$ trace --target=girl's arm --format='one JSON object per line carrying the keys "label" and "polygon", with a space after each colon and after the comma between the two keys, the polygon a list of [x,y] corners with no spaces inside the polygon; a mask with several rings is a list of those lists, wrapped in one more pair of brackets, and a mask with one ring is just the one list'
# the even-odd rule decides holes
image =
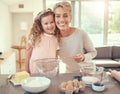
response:
{"label": "girl's arm", "polygon": [[30,73],[29,66],[29,64],[32,52],[33,48],[29,43],[26,45],[26,55],[25,66],[25,70],[29,73]]}
{"label": "girl's arm", "polygon": [[[59,59],[59,50],[57,50],[56,53],[56,58]],[[58,67],[58,73],[56,74],[59,74],[59,64]],[[60,61],[59,62],[60,64]]]}
{"label": "girl's arm", "polygon": [[57,50],[56,53],[56,58],[60,57],[59,56],[59,50]]}

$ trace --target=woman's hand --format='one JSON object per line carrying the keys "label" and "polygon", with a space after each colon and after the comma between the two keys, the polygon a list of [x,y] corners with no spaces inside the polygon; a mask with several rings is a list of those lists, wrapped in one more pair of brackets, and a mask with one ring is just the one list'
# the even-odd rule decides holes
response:
{"label": "woman's hand", "polygon": [[73,59],[78,62],[80,62],[84,61],[85,58],[83,54],[79,53],[81,54],[75,54],[77,55],[73,56]]}

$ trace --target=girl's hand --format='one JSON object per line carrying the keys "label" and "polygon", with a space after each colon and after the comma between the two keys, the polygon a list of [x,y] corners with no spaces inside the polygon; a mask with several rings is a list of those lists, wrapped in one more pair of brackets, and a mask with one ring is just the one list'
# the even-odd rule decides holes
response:
{"label": "girl's hand", "polygon": [[78,54],[74,56],[73,57],[74,60],[78,62],[80,62],[84,61],[85,58],[83,54],[79,53],[81,54]]}

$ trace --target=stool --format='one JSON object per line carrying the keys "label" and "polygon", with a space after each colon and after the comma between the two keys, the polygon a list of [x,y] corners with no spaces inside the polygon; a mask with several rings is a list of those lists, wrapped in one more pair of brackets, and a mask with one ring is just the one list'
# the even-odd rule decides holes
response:
{"label": "stool", "polygon": [[22,61],[21,56],[21,51],[22,49],[26,49],[26,47],[25,46],[13,45],[11,48],[18,50],[18,57],[19,55],[18,60],[20,69],[21,71],[21,65]]}

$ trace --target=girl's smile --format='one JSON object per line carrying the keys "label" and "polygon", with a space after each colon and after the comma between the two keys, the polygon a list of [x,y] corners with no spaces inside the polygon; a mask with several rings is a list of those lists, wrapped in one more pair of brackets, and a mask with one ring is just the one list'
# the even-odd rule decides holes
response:
{"label": "girl's smile", "polygon": [[53,15],[48,15],[50,16],[43,17],[41,21],[42,26],[44,31],[45,31],[45,33],[51,34],[52,33],[53,34],[55,29],[55,25]]}

